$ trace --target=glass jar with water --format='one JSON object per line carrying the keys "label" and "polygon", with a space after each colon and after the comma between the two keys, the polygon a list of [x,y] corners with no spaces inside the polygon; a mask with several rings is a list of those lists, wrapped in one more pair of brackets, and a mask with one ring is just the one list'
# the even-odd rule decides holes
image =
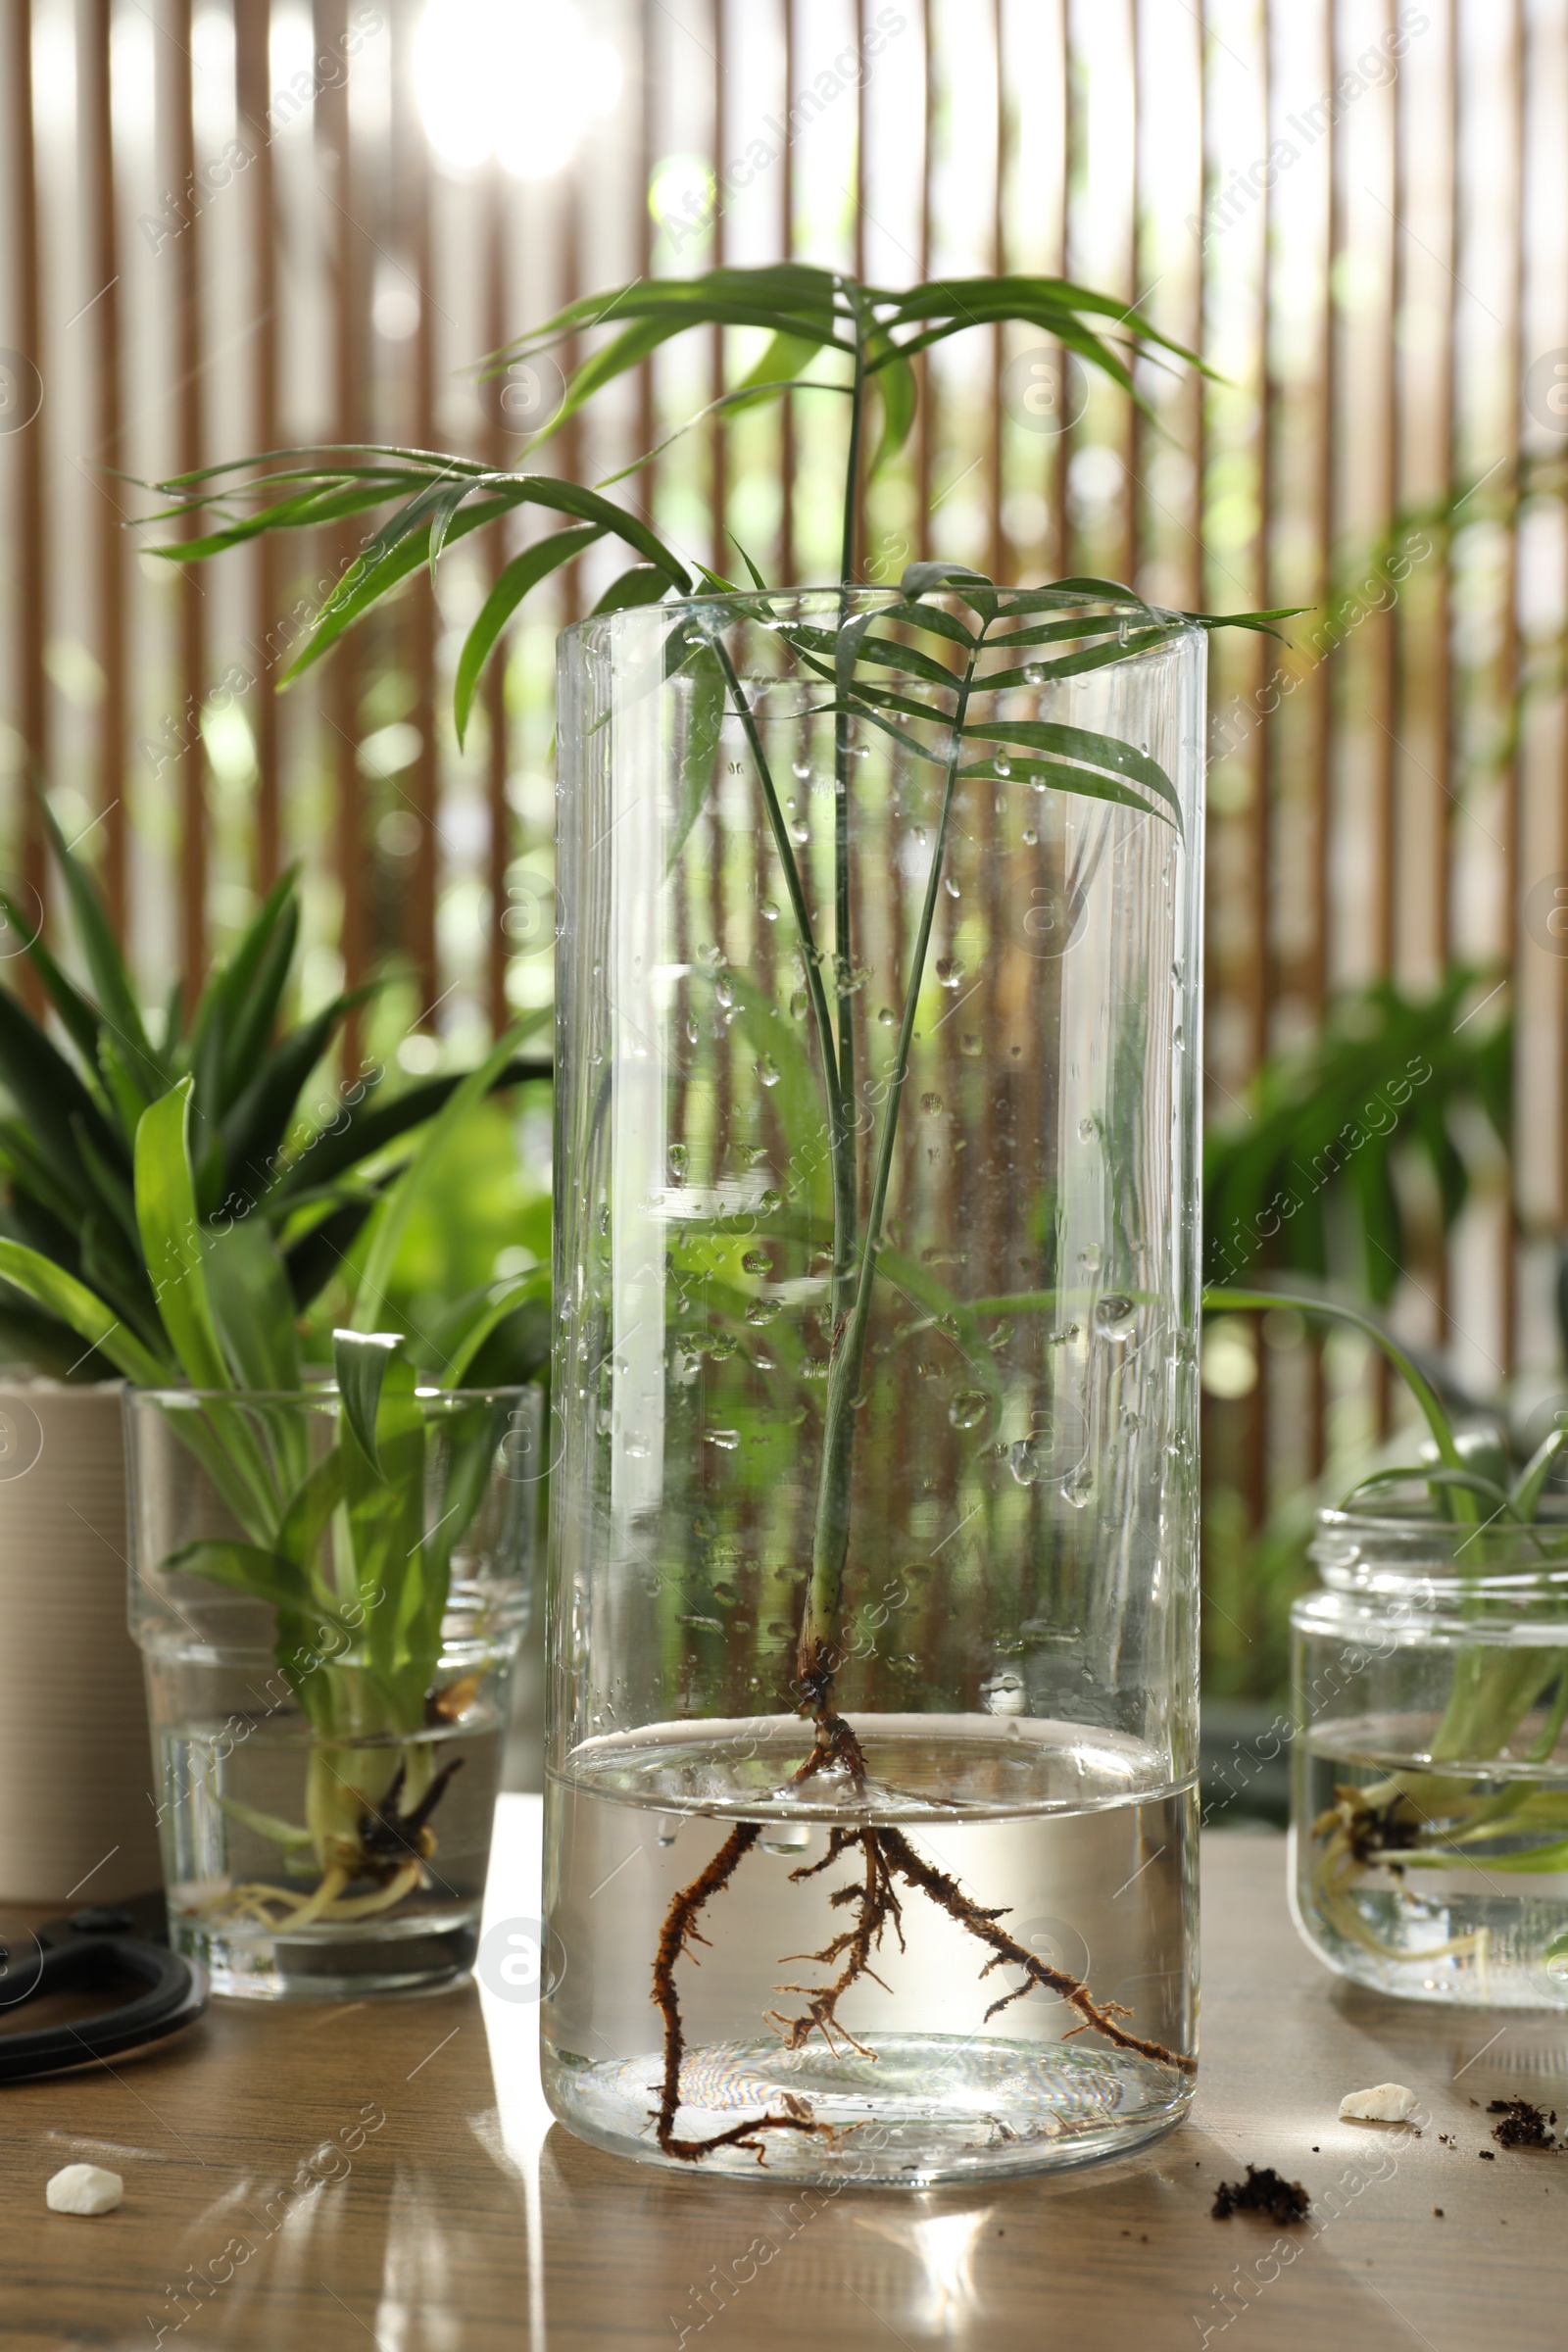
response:
{"label": "glass jar with water", "polygon": [[1530,1524],[1449,1522],[1391,1505],[1387,1509],[1322,1512],[1313,1553],[1326,1589],[1298,1602],[1294,1612],[1295,1771],[1293,1801],[1294,1903],[1301,1935],[1336,1971],[1392,1995],[1450,2005],[1568,2007],[1568,1519],[1560,1506]]}

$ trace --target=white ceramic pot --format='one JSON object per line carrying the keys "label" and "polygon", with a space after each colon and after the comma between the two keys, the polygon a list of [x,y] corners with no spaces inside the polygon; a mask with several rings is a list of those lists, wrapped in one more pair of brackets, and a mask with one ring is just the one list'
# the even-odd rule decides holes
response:
{"label": "white ceramic pot", "polygon": [[0,1900],[77,1907],[116,1900],[162,1886],[141,1660],[126,1622],[126,1505],[120,1385],[68,1386],[42,1382],[0,1386]]}

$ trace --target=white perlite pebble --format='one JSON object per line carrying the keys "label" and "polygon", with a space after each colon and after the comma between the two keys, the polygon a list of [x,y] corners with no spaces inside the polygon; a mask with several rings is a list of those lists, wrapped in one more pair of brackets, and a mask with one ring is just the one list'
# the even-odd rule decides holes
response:
{"label": "white perlite pebble", "polygon": [[113,2210],[121,2204],[123,2194],[123,2181],[116,2173],[88,2164],[74,2164],[63,2169],[49,2180],[46,2190],[47,2205],[51,2211],[96,2217]]}
{"label": "white perlite pebble", "polygon": [[1372,2120],[1386,2122],[1405,2122],[1413,2115],[1417,2102],[1416,2095],[1408,2087],[1393,2082],[1389,2082],[1346,2094],[1342,2099],[1339,2110],[1340,2120]]}

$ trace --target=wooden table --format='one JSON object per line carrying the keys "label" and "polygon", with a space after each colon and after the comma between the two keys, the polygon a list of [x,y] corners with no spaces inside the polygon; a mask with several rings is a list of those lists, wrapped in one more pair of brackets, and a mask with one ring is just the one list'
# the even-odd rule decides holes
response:
{"label": "wooden table", "polygon": [[[1141,2157],[985,2190],[814,2193],[673,2177],[595,2153],[553,2125],[539,2094],[531,2009],[466,1989],[424,2000],[320,2008],[217,2004],[193,2032],[116,2069],[0,2090],[0,2345],[22,2347],[270,2347],[285,2352],[474,2352],[485,2348],[731,2347],[736,2352],[860,2352],[934,2344],[1054,2352],[1154,2352],[1225,2341],[1257,2352],[1562,2348],[1568,2341],[1568,2164],[1491,2148],[1485,2101],[1523,2093],[1568,2114],[1568,2024],[1538,2013],[1450,2014],[1384,2001],[1339,1984],[1309,1959],[1287,1920],[1279,1838],[1216,1834],[1205,1844],[1203,2065],[1195,2120]],[[1211,2220],[1213,2185],[1249,2161],[1274,2165],[1313,2192],[1313,2219],[1290,2233],[1253,2219]],[[536,1908],[538,1799],[503,1799],[490,1916],[523,1916]],[[97,2222],[48,2214],[42,2191],[52,2171],[83,2159],[123,2173],[124,2205]],[[1421,2134],[1336,2121],[1342,2091],[1391,2078],[1415,2087],[1429,2112]]]}

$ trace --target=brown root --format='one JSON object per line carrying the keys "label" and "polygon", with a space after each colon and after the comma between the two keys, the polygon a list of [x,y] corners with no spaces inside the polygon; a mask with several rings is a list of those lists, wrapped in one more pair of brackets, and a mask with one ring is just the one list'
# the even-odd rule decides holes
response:
{"label": "brown root", "polygon": [[696,1942],[708,1942],[695,1923],[707,1903],[724,1889],[759,1837],[761,1824],[740,1822],[696,1879],[673,1897],[662,1928],[653,1972],[653,1998],[662,2017],[664,2029],[663,2070],[657,2120],[657,2143],[663,2154],[685,2161],[697,2161],[719,2147],[734,2146],[754,2151],[761,2164],[765,2146],[756,2134],[779,2129],[817,2132],[827,2129],[812,2122],[804,2102],[785,2096],[786,2112],[749,2120],[705,2139],[678,2138],[674,2131],[684,2040],[674,1975],[676,1961]]}
{"label": "brown root", "polygon": [[904,1951],[901,1907],[877,1830],[853,1831],[838,1826],[830,1831],[828,1851],[821,1861],[790,1872],[792,1884],[818,1874],[857,1844],[864,1856],[864,1883],[836,1889],[829,1897],[831,1906],[857,1908],[856,1922],[817,1952],[786,1955],[828,1967],[843,1954],[848,1955],[838,1976],[827,1985],[811,1986],[790,1982],[775,1989],[807,1996],[807,2015],[789,2018],[774,2010],[764,2015],[783,2030],[786,2048],[796,2052],[805,2046],[813,2031],[820,2033],[830,2051],[836,2056],[835,2031],[860,2055],[875,2057],[837,2018],[838,2003],[862,1976],[889,1989],[870,1965],[870,1953],[879,1947],[885,1931],[891,1925]]}
{"label": "brown root", "polygon": [[1004,1910],[986,1910],[974,1903],[949,1876],[923,1861],[901,1832],[886,1826],[874,1831],[890,1867],[949,1914],[964,1930],[991,1947],[995,1956],[981,1973],[1005,1964],[1024,1969],[1028,1982],[1000,1997],[986,2012],[987,2021],[1036,1985],[1054,1991],[1077,2011],[1083,2023],[1073,2033],[1091,2029],[1115,2045],[1191,2074],[1197,2074],[1197,2060],[1128,2033],[1114,2023],[1115,2015],[1131,2015],[1117,2003],[1097,2004],[1085,1984],[1042,1961],[996,1924]]}

